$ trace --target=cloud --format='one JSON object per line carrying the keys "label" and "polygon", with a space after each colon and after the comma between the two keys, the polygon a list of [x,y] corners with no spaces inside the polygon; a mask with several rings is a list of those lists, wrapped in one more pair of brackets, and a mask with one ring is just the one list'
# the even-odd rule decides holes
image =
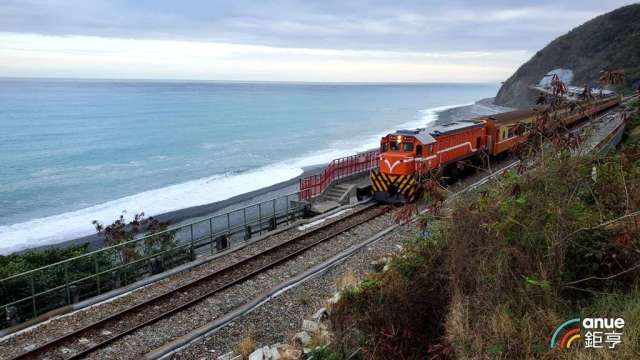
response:
{"label": "cloud", "polygon": [[548,0],[541,0],[535,3],[519,1],[458,1],[442,2],[415,0],[404,1],[336,0],[311,1],[279,0],[253,1],[194,0],[190,1],[156,0],[127,1],[123,0],[8,0],[0,3],[0,31],[60,35],[83,35],[109,37],[207,41],[291,47],[414,50],[426,51],[443,50],[521,49],[534,51],[558,36],[594,16],[632,1],[611,0],[606,2],[592,0],[559,2]]}
{"label": "cloud", "polygon": [[346,81],[393,81],[410,82],[431,81],[448,82],[495,81],[506,78],[516,65],[531,55],[527,51],[470,52],[412,52],[377,50],[356,50],[301,48],[288,48],[252,45],[187,41],[108,38],[84,36],[47,36],[32,34],[0,33],[0,76],[61,77],[81,77],[219,80]]}
{"label": "cloud", "polygon": [[442,81],[466,76],[475,81],[504,79],[533,53],[555,38],[596,15],[631,2],[627,0],[573,0],[561,2],[545,0],[535,2],[514,0],[465,1],[455,0],[444,2],[417,0],[393,1],[355,0],[264,0],[193,0],[189,1],[159,0],[0,0],[0,52],[1,74],[7,76],[35,76],[148,77],[152,76],[217,79],[245,79],[250,75],[260,79],[304,79],[305,71],[308,80],[325,79],[350,81],[388,79],[399,81]]}

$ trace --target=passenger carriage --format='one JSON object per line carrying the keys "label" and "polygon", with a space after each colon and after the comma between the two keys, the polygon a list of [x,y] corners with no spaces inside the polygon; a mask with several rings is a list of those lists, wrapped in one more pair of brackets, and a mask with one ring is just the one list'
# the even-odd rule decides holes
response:
{"label": "passenger carriage", "polygon": [[370,172],[371,184],[374,198],[379,201],[391,203],[404,203],[416,200],[419,190],[419,185],[429,171],[443,168],[454,163],[484,154],[490,157],[495,157],[505,154],[516,146],[528,140],[532,128],[542,116],[547,116],[558,125],[570,127],[582,119],[619,104],[621,96],[605,96],[589,101],[577,102],[570,106],[548,113],[548,107],[538,106],[528,110],[518,110],[501,113],[414,130],[399,130],[383,137],[380,144],[379,167]]}

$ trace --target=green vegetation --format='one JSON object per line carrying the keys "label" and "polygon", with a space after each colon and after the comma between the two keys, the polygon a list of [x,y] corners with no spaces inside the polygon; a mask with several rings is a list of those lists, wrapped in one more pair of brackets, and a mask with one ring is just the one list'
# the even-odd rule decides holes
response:
{"label": "green vegetation", "polygon": [[[133,282],[150,273],[156,273],[167,267],[171,267],[193,259],[189,249],[176,249],[175,235],[172,231],[159,233],[167,229],[167,224],[160,222],[153,218],[145,218],[143,214],[136,214],[131,222],[125,222],[123,215],[106,227],[94,221],[97,232],[103,237],[105,245],[113,247],[85,256],[90,252],[88,244],[42,250],[32,251],[0,257],[0,279],[4,279],[36,269],[46,268],[0,282],[0,306],[16,302],[13,309],[3,306],[0,310],[0,329],[9,326],[11,322],[22,321],[58,307],[97,295]],[[148,233],[157,234],[140,241],[126,243]],[[4,312],[11,312],[18,315],[10,320]],[[152,261],[148,260],[156,254],[161,254]],[[38,294],[34,300],[31,299],[32,294]]]}
{"label": "green vegetation", "polygon": [[[498,359],[546,358],[614,359],[637,358],[640,353],[640,184],[640,117],[637,113],[629,124],[625,141],[616,152],[601,158],[586,156],[571,156],[569,151],[537,154],[535,166],[522,173],[512,172],[478,191],[455,200],[440,215],[418,222],[429,227],[432,233],[428,238],[416,237],[393,261],[389,271],[371,276],[355,290],[346,291],[330,316],[337,338],[332,347],[334,357],[345,359],[356,350],[362,359],[485,358]],[[550,349],[548,345],[552,331],[568,318],[589,317],[623,317],[626,323],[622,343],[614,350],[575,349],[571,350]]]}
{"label": "green vegetation", "polygon": [[54,248],[38,251],[31,251],[23,253],[4,256],[0,255],[0,280],[13,275],[21,273],[55,263],[70,258],[82,255],[88,252],[88,244],[78,245],[65,248]]}

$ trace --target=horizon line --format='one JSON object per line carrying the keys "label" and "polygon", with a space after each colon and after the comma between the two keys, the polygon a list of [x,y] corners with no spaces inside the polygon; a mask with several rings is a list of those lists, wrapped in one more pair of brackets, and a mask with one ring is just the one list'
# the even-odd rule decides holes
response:
{"label": "horizon line", "polygon": [[44,77],[40,76],[4,76],[0,75],[0,80],[47,80],[70,81],[81,81],[130,82],[189,82],[212,83],[242,83],[285,84],[307,84],[330,85],[410,85],[433,84],[449,85],[468,84],[478,85],[487,84],[501,84],[506,80],[484,81],[452,81],[448,82],[434,81],[338,81],[317,81],[295,80],[245,80],[223,79],[190,79],[168,78],[115,78],[97,77],[93,78],[85,77],[68,77],[48,76]]}

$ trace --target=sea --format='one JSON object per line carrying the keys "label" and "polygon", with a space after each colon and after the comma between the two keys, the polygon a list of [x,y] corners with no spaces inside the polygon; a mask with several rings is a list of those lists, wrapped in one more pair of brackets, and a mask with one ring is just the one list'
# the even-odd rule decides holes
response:
{"label": "sea", "polygon": [[142,212],[152,215],[223,200],[300,176],[307,167],[376,147],[381,136],[394,129],[422,127],[437,120],[437,112],[494,96],[500,84],[447,84],[435,83],[405,84],[236,82],[37,79],[0,79],[0,254],[61,242],[95,233],[92,220],[109,223],[126,210],[127,214]]}

